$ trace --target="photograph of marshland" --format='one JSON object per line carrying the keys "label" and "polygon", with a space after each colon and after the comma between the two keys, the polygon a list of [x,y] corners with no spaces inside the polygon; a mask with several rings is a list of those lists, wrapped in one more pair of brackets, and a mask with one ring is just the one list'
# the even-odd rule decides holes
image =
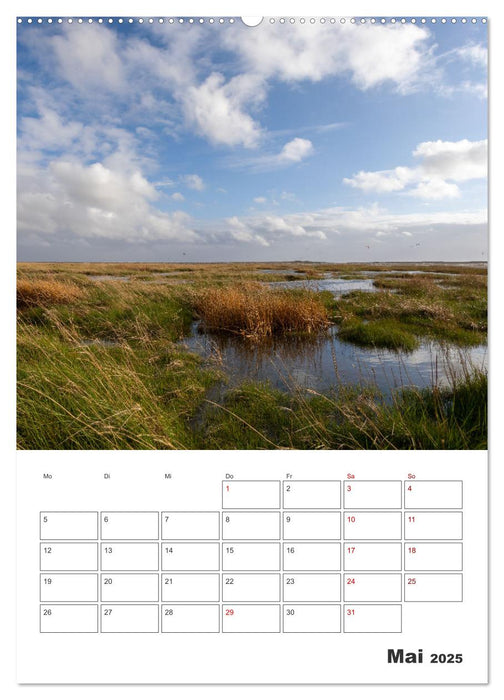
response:
{"label": "photograph of marshland", "polygon": [[284,264],[270,263],[267,269],[257,264],[25,264],[18,268],[18,432],[20,449],[251,449],[288,448],[305,449],[483,449],[486,445],[487,376],[486,371],[486,266],[477,265],[359,265],[297,264],[289,271]]}
{"label": "photograph of marshland", "polygon": [[18,23],[18,139],[17,428],[19,449],[303,449],[487,449],[486,26],[481,23],[425,26],[421,23],[371,25],[324,21],[283,23],[265,18],[258,27],[247,27],[236,17],[224,22],[117,20],[111,21]]}

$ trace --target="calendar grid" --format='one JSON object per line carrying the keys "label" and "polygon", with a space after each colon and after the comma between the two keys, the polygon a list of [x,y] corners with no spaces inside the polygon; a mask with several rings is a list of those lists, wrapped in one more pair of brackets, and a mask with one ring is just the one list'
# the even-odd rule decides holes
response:
{"label": "calendar grid", "polygon": [[165,633],[401,633],[405,605],[463,601],[463,506],[461,481],[299,481],[289,478],[282,481],[223,481],[221,510],[192,511],[40,511],[40,632]]}

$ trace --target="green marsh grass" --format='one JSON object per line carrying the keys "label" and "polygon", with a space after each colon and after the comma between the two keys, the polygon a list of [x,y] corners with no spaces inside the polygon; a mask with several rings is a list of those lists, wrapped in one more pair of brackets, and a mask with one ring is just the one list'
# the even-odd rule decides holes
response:
{"label": "green marsh grass", "polygon": [[411,351],[417,348],[419,344],[418,338],[411,332],[403,328],[398,324],[388,319],[378,321],[372,321],[366,322],[362,321],[348,322],[340,328],[338,335],[340,339],[360,346],[367,347],[387,348],[389,349]]}
{"label": "green marsh grass", "polygon": [[192,415],[215,380],[215,374],[203,369],[198,357],[182,352],[172,343],[155,341],[146,333],[134,342],[122,341],[114,345],[84,344],[75,328],[62,327],[55,321],[50,330],[21,322],[18,337],[18,447],[24,449],[183,449],[195,446],[188,425]]}
{"label": "green marsh grass", "polygon": [[385,277],[373,280],[376,292],[351,292],[330,303],[332,318],[340,327],[341,336],[358,343],[392,348],[414,349],[414,337],[447,341],[464,346],[478,345],[486,342],[487,326],[487,300],[486,279],[478,272],[472,275],[465,273],[457,277],[417,275],[406,277]]}

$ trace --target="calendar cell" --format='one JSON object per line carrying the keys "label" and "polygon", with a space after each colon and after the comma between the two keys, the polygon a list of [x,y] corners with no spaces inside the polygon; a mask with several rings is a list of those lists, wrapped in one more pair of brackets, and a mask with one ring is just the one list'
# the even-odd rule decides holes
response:
{"label": "calendar cell", "polygon": [[222,576],[222,598],[223,602],[273,602],[280,601],[280,574],[242,574],[230,573]]}
{"label": "calendar cell", "polygon": [[274,571],[280,569],[280,543],[243,543],[230,542],[222,545],[223,557],[223,571],[240,571],[253,570]]}
{"label": "calendar cell", "polygon": [[339,512],[291,512],[285,511],[283,515],[283,536],[285,540],[297,539],[304,540],[329,540],[340,539],[341,535],[341,526],[340,524],[341,516]]}
{"label": "calendar cell", "polygon": [[419,509],[426,508],[435,509],[439,508],[446,509],[462,509],[462,481],[415,481],[404,483],[405,503],[405,508],[412,508]]}
{"label": "calendar cell", "polygon": [[341,605],[296,605],[283,605],[283,631],[286,633],[341,633]]}
{"label": "calendar cell", "polygon": [[286,509],[339,509],[341,506],[341,481],[283,481],[283,507]]}
{"label": "calendar cell", "polygon": [[219,520],[220,516],[219,512],[161,512],[161,523],[162,539],[177,540],[210,540],[219,539]]}
{"label": "calendar cell", "polygon": [[356,512],[346,511],[344,514],[344,535],[345,539],[377,540],[392,539],[401,539],[401,520],[402,516],[401,512]]}
{"label": "calendar cell", "polygon": [[402,593],[401,589],[402,577],[401,573],[395,574],[366,574],[349,572],[344,574],[343,581],[344,600],[347,602],[371,602],[375,601],[392,602],[400,602],[402,599]]}
{"label": "calendar cell", "polygon": [[141,602],[153,602],[158,601],[159,595],[159,585],[158,574],[142,574],[138,573],[130,574],[123,574],[114,573],[110,574],[101,574],[101,598],[102,602],[126,602],[130,601]]}
{"label": "calendar cell", "polygon": [[422,574],[411,573],[404,576],[405,592],[405,601],[412,602],[462,602],[463,597],[462,590],[462,574]]}
{"label": "calendar cell", "polygon": [[344,624],[344,631],[347,633],[400,633],[402,630],[402,605],[359,605],[353,604],[344,606],[343,616]]}
{"label": "calendar cell", "polygon": [[159,558],[158,543],[120,542],[109,542],[101,544],[101,568],[105,571],[157,571],[159,567]]}
{"label": "calendar cell", "polygon": [[222,606],[222,631],[232,633],[276,633],[280,632],[281,626],[280,613],[280,605],[241,605],[227,604]]}
{"label": "calendar cell", "polygon": [[40,544],[40,571],[96,571],[98,568],[98,543],[93,543],[45,542]]}
{"label": "calendar cell", "polygon": [[375,571],[388,571],[401,570],[401,543],[397,542],[378,543],[376,542],[369,543],[356,541],[356,542],[348,541],[344,543],[344,566],[345,570],[364,571],[370,570]]}
{"label": "calendar cell", "polygon": [[143,604],[138,605],[118,604],[107,604],[101,606],[101,633],[157,633],[159,630],[159,611],[157,605]]}
{"label": "calendar cell", "polygon": [[310,570],[317,571],[336,571],[341,569],[340,548],[340,543],[316,543],[294,542],[283,545],[283,567],[285,571],[305,571]]}
{"label": "calendar cell", "polygon": [[40,633],[98,633],[98,605],[92,605],[81,604],[73,605],[62,605],[46,604],[40,606]]}
{"label": "calendar cell", "polygon": [[341,599],[341,574],[335,574],[325,573],[319,574],[303,573],[283,574],[283,601],[288,602],[339,602]]}
{"label": "calendar cell", "polygon": [[222,485],[222,501],[223,509],[280,509],[280,481],[224,481]]}
{"label": "calendar cell", "polygon": [[219,543],[207,542],[201,543],[163,542],[161,547],[162,553],[162,571],[212,571],[219,570]]}
{"label": "calendar cell", "polygon": [[40,512],[40,540],[94,540],[98,539],[98,512]]}
{"label": "calendar cell", "polygon": [[164,633],[219,633],[220,605],[163,605],[161,611],[161,631]]}
{"label": "calendar cell", "polygon": [[420,539],[457,540],[462,538],[462,513],[456,512],[408,512],[404,514],[405,522],[405,540]]}
{"label": "calendar cell", "polygon": [[220,599],[220,579],[218,573],[204,574],[205,573],[188,574],[172,573],[162,574],[161,581],[161,594],[163,602],[218,602]]}
{"label": "calendar cell", "polygon": [[101,538],[104,540],[147,540],[152,539],[157,540],[159,537],[159,514],[156,512],[122,512],[101,512]]}
{"label": "calendar cell", "polygon": [[280,514],[275,512],[223,512],[222,519],[223,540],[234,539],[271,540],[276,540],[280,539]]}
{"label": "calendar cell", "polygon": [[402,481],[344,481],[344,507],[356,509],[386,509],[401,508],[402,502]]}
{"label": "calendar cell", "polygon": [[40,575],[40,598],[41,602],[94,602],[98,601],[98,578],[97,574],[88,574],[46,573]]}
{"label": "calendar cell", "polygon": [[434,570],[455,571],[462,570],[463,548],[462,543],[443,543],[433,542],[429,543],[423,542],[412,542],[404,545],[405,555],[405,571],[412,571]]}

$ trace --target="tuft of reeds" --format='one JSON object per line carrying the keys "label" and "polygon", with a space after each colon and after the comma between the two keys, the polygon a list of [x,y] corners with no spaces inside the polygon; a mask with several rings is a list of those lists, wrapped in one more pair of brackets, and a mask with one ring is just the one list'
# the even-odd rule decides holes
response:
{"label": "tuft of reeds", "polygon": [[327,328],[329,324],[327,311],[322,301],[316,293],[305,290],[274,289],[251,283],[238,285],[231,285],[220,287],[209,287],[199,290],[192,290],[191,299],[194,310],[202,320],[206,330],[239,335],[252,340],[258,341],[282,334],[316,334]]}
{"label": "tuft of reeds", "polygon": [[68,303],[76,301],[84,296],[84,290],[70,282],[64,282],[54,279],[40,280],[20,279],[17,283],[17,302],[18,308],[23,308],[31,306],[48,306]]}

